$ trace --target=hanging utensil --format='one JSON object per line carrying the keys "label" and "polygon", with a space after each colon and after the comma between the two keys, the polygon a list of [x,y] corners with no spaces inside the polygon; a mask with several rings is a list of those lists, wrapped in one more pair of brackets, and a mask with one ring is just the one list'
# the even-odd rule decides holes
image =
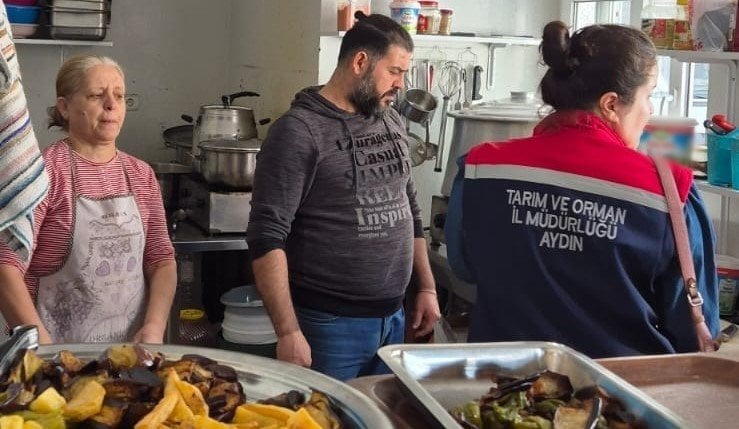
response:
{"label": "hanging utensil", "polygon": [[476,65],[473,69],[472,95],[472,100],[479,100],[483,98],[480,93],[481,87],[481,74],[483,70],[482,66]]}
{"label": "hanging utensil", "polygon": [[464,87],[463,83],[465,80],[465,72],[464,68],[460,68],[460,83],[459,85],[457,99],[454,105],[454,110],[461,110],[462,106],[461,100]]}
{"label": "hanging utensil", "polygon": [[468,96],[468,88],[467,84],[468,82],[467,75],[467,71],[466,69],[462,69],[461,77],[462,79],[462,88],[464,96],[464,101],[462,107],[464,109],[468,109],[470,106],[470,102]]}
{"label": "hanging utensil", "polygon": [[450,61],[444,64],[441,69],[438,86],[443,97],[443,101],[439,140],[434,171],[438,172],[442,171],[441,167],[445,140],[447,116],[448,105],[450,97],[456,93],[460,85],[461,79],[460,67],[456,62]]}

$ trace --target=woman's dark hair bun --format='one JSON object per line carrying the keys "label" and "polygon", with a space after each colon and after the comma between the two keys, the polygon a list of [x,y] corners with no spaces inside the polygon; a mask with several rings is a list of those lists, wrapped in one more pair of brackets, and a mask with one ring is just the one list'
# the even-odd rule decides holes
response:
{"label": "woman's dark hair bun", "polygon": [[367,16],[363,11],[359,10],[357,10],[354,14],[354,18],[358,20],[358,21],[362,21],[363,19],[367,18]]}
{"label": "woman's dark hair bun", "polygon": [[556,74],[570,73],[573,65],[569,59],[570,49],[570,37],[569,30],[566,24],[560,21],[554,21],[549,23],[544,27],[540,49],[544,63],[550,67]]}

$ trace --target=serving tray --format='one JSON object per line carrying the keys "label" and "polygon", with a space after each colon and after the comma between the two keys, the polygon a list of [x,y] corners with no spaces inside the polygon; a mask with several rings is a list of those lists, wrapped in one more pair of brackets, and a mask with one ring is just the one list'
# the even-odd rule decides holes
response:
{"label": "serving tray", "polygon": [[490,375],[500,373],[515,376],[522,376],[546,369],[567,375],[575,389],[597,384],[611,395],[620,399],[629,411],[633,413],[651,429],[682,429],[693,427],[668,408],[586,356],[565,346],[549,342],[504,342],[496,343],[440,344],[411,344],[387,346],[380,349],[378,354],[398,378],[403,386],[417,401],[429,420],[445,428],[462,428],[446,410],[480,397],[491,388]]}
{"label": "serving tray", "polygon": [[739,361],[731,360],[707,354],[679,354],[673,355],[600,359],[599,363],[625,380],[640,389],[659,403],[674,411],[696,428],[730,428],[739,426]]}
{"label": "serving tray", "polygon": [[[309,394],[314,389],[324,392],[331,398],[344,415],[344,420],[353,428],[371,429],[380,428],[393,428],[392,423],[372,400],[355,389],[339,381],[309,369],[268,358],[225,350],[188,346],[166,345],[147,345],[141,345],[149,350],[161,352],[168,360],[175,360],[186,354],[198,354],[215,360],[219,363],[233,367],[236,371],[248,400],[257,400],[269,398],[291,390],[296,390]],[[92,343],[90,344],[63,344],[38,347],[37,354],[41,357],[47,359],[62,350],[68,350],[84,361],[98,358],[102,352],[108,348],[111,344]]]}

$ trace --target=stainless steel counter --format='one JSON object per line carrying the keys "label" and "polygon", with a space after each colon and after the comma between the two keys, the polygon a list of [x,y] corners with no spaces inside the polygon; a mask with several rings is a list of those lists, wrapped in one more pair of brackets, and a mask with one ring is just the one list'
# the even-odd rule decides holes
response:
{"label": "stainless steel counter", "polygon": [[214,251],[247,250],[248,248],[245,234],[227,234],[209,235],[204,232],[199,227],[186,220],[178,223],[176,231],[172,235],[172,241],[176,251],[192,253]]}

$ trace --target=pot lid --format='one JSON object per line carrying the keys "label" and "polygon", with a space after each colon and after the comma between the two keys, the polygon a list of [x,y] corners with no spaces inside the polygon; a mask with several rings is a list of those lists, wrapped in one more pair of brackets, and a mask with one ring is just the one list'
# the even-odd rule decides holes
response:
{"label": "pot lid", "polygon": [[208,149],[226,152],[259,152],[261,148],[262,140],[255,138],[240,140],[221,140],[203,141],[197,144],[200,149]]}
{"label": "pot lid", "polygon": [[475,104],[469,108],[450,112],[449,115],[456,118],[468,118],[472,119],[523,122],[540,121],[549,111],[549,106],[545,105],[540,99],[536,98],[532,92],[518,92],[514,91],[509,98],[483,102]]}
{"label": "pot lid", "polygon": [[238,307],[259,307],[263,306],[263,301],[255,285],[248,285],[237,287],[230,290],[221,296],[220,300],[225,306]]}
{"label": "pot lid", "polygon": [[227,107],[222,104],[218,104],[214,105],[204,105],[200,107],[201,112],[208,110],[209,111],[232,111],[239,110],[248,111],[252,111],[253,109],[248,107],[235,105],[230,105]]}

